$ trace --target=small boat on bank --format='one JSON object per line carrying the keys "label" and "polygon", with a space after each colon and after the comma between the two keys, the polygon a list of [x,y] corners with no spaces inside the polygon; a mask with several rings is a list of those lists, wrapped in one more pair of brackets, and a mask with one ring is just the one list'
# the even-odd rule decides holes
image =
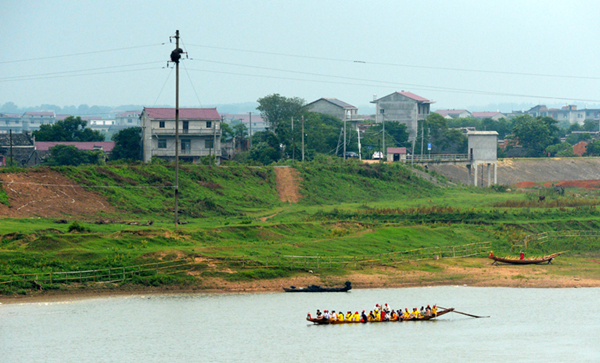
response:
{"label": "small boat on bank", "polygon": [[317,285],[309,285],[306,287],[300,287],[300,288],[293,286],[289,288],[283,288],[285,292],[346,292],[352,289],[351,282],[346,280],[345,286],[340,288],[327,288]]}
{"label": "small boat on bank", "polygon": [[549,264],[552,263],[553,259],[563,253],[561,252],[537,258],[525,258],[521,259],[517,257],[513,258],[507,257],[499,257],[491,254],[487,257],[495,261],[491,264],[496,264],[500,262],[504,263],[513,264],[525,265],[526,264],[540,264],[545,263]]}
{"label": "small boat on bank", "polygon": [[437,312],[436,316],[424,316],[420,318],[403,319],[403,318],[392,320],[388,320],[380,321],[376,320],[372,321],[347,321],[331,320],[319,319],[308,316],[306,320],[314,323],[319,325],[346,324],[372,323],[400,322],[409,321],[426,321],[435,319],[438,317],[453,311],[456,310],[453,308],[449,308]]}

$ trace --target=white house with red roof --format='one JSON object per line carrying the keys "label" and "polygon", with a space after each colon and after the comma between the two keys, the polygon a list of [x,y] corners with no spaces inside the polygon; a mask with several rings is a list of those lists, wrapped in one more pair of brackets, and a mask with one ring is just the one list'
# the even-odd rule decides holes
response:
{"label": "white house with red roof", "polygon": [[424,120],[430,113],[430,105],[435,102],[410,92],[400,91],[402,92],[395,92],[386,96],[371,101],[376,107],[377,122],[388,121],[397,121],[406,125],[409,133],[409,140],[414,140],[417,134],[418,120]]}
{"label": "white house with red roof", "polygon": [[[216,108],[180,108],[179,113],[179,157],[181,161],[197,162],[203,157],[210,155],[221,156],[221,117]],[[175,108],[144,108],[141,114],[141,124],[143,135],[143,161],[148,162],[155,156],[168,160],[175,160]]]}

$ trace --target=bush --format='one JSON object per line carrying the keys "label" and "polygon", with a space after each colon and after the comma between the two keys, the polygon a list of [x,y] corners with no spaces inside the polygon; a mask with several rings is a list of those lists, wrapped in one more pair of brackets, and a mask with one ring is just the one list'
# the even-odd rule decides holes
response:
{"label": "bush", "polygon": [[84,225],[80,224],[76,221],[74,221],[74,222],[70,224],[68,228],[68,232],[73,232],[73,231],[81,233],[88,232],[88,234],[92,230],[88,227]]}

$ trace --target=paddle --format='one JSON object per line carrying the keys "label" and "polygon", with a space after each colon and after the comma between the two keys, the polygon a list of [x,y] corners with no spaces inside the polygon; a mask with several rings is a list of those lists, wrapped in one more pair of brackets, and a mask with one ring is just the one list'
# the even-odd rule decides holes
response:
{"label": "paddle", "polygon": [[[490,318],[490,316],[479,316],[466,313],[454,310],[452,312],[464,315],[475,318]],[[442,307],[438,305],[438,307],[445,310],[447,308]]]}

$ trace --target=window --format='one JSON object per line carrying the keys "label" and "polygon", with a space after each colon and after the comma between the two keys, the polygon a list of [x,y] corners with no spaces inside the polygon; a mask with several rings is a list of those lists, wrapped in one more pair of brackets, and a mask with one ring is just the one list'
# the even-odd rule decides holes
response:
{"label": "window", "polygon": [[205,139],[205,148],[210,149],[212,149],[214,146],[213,139]]}
{"label": "window", "polygon": [[132,119],[128,119],[128,123],[133,123],[133,120]]}
{"label": "window", "polygon": [[165,128],[165,121],[159,121],[159,128]]}
{"label": "window", "polygon": [[206,127],[208,128],[212,128],[212,123],[211,121],[207,121],[206,123]]}
{"label": "window", "polygon": [[166,149],[167,145],[167,140],[165,139],[158,139],[158,148],[161,149]]}

